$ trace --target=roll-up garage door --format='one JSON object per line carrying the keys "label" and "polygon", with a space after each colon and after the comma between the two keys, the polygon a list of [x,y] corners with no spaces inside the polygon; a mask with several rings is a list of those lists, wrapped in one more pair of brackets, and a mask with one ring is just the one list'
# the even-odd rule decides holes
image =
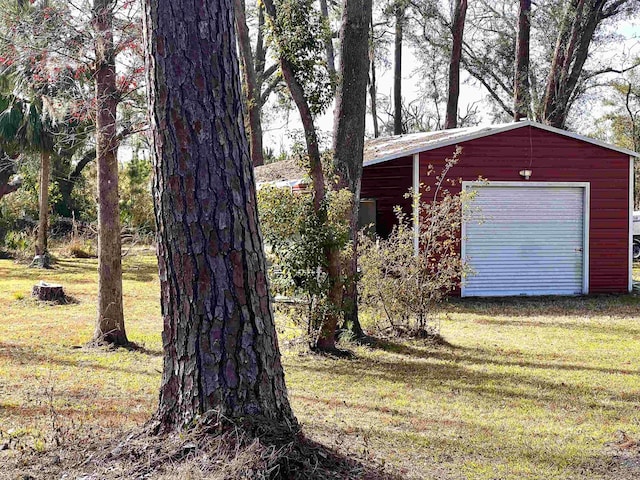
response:
{"label": "roll-up garage door", "polygon": [[465,185],[466,190],[476,191],[470,205],[470,217],[465,222],[463,245],[463,253],[474,273],[466,278],[462,290],[462,296],[566,295],[585,293],[585,186],[521,185]]}

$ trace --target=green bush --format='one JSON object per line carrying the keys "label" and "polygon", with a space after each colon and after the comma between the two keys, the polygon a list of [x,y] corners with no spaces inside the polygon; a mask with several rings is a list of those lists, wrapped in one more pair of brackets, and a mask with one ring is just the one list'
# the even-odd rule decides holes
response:
{"label": "green bush", "polygon": [[149,234],[155,231],[155,225],[153,199],[151,191],[151,182],[152,168],[149,160],[135,154],[132,159],[123,166],[120,171],[120,216],[123,227],[125,227],[129,230],[139,232],[143,234]]}
{"label": "green bush", "polygon": [[4,240],[4,246],[7,250],[20,256],[32,255],[34,250],[34,234],[30,231],[10,231],[6,233]]}
{"label": "green bush", "polygon": [[312,196],[308,193],[294,193],[288,188],[277,188],[273,186],[265,186],[258,191],[258,206],[262,231],[267,251],[267,258],[270,264],[269,275],[272,294],[293,298],[300,312],[300,323],[305,325],[310,339],[314,338],[327,313],[333,308],[327,298],[330,284],[326,271],[326,249],[333,246],[344,250],[349,240],[349,227],[342,222],[351,199],[351,193],[345,190],[328,192],[323,212],[328,218],[324,222],[314,211]]}

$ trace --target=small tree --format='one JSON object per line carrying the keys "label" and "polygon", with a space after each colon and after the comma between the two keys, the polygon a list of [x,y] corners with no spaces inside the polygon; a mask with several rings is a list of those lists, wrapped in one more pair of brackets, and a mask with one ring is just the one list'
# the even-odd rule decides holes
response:
{"label": "small tree", "polygon": [[344,223],[344,216],[349,211],[352,196],[346,189],[338,190],[329,190],[323,202],[323,208],[327,213],[327,220],[323,221],[315,214],[312,196],[306,193],[299,194],[285,188],[265,186],[258,193],[258,207],[261,225],[265,241],[268,246],[271,263],[270,276],[271,287],[274,294],[295,297],[303,299],[304,311],[301,323],[306,327],[309,344],[313,349],[321,328],[328,315],[341,315],[340,308],[335,306],[329,298],[332,282],[327,272],[327,262],[326,249],[331,248],[347,253],[346,248],[349,244],[349,225]]}
{"label": "small tree", "polygon": [[[364,305],[383,312],[390,327],[397,333],[410,332],[418,335],[435,334],[439,330],[433,322],[433,312],[471,271],[460,254],[461,232],[463,213],[468,216],[469,212],[465,207],[473,194],[462,192],[454,195],[448,188],[456,183],[446,178],[447,174],[460,156],[459,148],[452,158],[446,160],[445,167],[437,178],[434,188],[423,187],[420,194],[411,192],[406,196],[412,196],[420,218],[418,237],[419,252],[415,251],[415,235],[413,223],[400,208],[396,207],[397,224],[386,240],[361,234],[362,245],[360,263],[363,274],[361,282],[361,300]],[[429,197],[427,201],[423,200],[425,196]]]}
{"label": "small tree", "polygon": [[[44,96],[30,89],[24,93],[32,98],[23,98],[17,95],[11,94],[0,97],[0,143],[7,147],[12,147],[19,154],[27,153],[40,155],[40,174],[38,190],[39,217],[35,255],[32,265],[42,268],[49,267],[49,258],[47,246],[48,215],[49,211],[50,159],[55,146],[55,123],[49,102]],[[7,77],[3,77],[2,81],[7,81]]]}

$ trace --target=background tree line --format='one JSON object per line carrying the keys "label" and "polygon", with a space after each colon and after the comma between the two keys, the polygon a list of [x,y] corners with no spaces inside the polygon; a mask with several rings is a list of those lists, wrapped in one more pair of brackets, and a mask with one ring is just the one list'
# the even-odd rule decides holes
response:
{"label": "background tree line", "polygon": [[[356,284],[357,237],[356,226],[365,120],[357,112],[368,111],[373,136],[473,125],[488,117],[498,122],[527,117],[559,127],[580,126],[580,114],[593,102],[596,91],[605,100],[595,134],[617,143],[638,147],[638,58],[623,52],[611,58],[596,54],[619,40],[615,27],[637,15],[638,0],[561,0],[508,2],[412,0],[381,1],[349,23],[342,3],[326,0],[233,2],[243,89],[243,107],[253,166],[272,160],[275,150],[264,142],[264,125],[271,127],[283,113],[299,116],[303,131],[301,157],[312,179],[314,216],[320,226],[333,222],[331,207],[336,192],[350,192],[342,214],[350,235],[326,234],[320,262],[329,279],[317,346],[331,349],[338,324],[358,335]],[[33,250],[40,265],[47,266],[47,232],[59,217],[97,224],[101,279],[97,340],[127,343],[121,310],[120,260],[121,225],[148,232],[152,231],[148,124],[145,105],[141,4],[128,0],[64,2],[45,0],[30,2],[2,0],[0,48],[0,121],[2,224],[4,241],[29,244],[23,228],[31,224],[38,237]],[[466,103],[465,112],[459,108],[461,86],[466,83],[482,89],[486,98],[483,105]],[[318,119],[334,106],[333,145],[323,144]],[[393,92],[389,97],[378,91],[381,71],[393,70]],[[421,75],[415,99],[403,92],[403,79],[412,74]],[[132,159],[118,166],[117,151],[125,143],[133,153]],[[403,51],[412,50],[418,65],[403,66]],[[360,35],[366,29],[366,48],[350,40],[353,31]],[[116,340],[103,332],[123,332]],[[359,96],[364,84],[369,98]],[[347,46],[357,53],[345,55]]]}

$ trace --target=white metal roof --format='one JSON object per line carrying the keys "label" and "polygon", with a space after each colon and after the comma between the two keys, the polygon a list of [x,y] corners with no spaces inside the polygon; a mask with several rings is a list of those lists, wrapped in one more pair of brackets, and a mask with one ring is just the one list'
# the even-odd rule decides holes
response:
{"label": "white metal roof", "polygon": [[394,136],[370,140],[365,143],[364,160],[364,166],[372,165],[430,150],[457,144],[491,135],[529,126],[555,133],[567,137],[572,138],[635,157],[640,157],[638,153],[606,143],[602,141],[550,126],[529,120],[524,120],[519,122],[462,128]]}
{"label": "white metal roof", "polygon": [[[462,128],[410,134],[372,139],[365,142],[364,155],[364,166],[374,165],[395,159],[409,156],[421,152],[458,144],[475,139],[529,126],[537,128],[575,139],[635,157],[640,157],[639,153],[612,145],[602,141],[529,120],[524,120],[519,122]],[[293,182],[300,182],[305,175],[304,169],[291,160],[287,160],[257,167],[254,169],[257,183]]]}

